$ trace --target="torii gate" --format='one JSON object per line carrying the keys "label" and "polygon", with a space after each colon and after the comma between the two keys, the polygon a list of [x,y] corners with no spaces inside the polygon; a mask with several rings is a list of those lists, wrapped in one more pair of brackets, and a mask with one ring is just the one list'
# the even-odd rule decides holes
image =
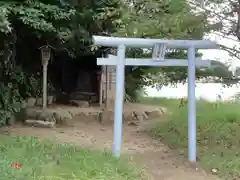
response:
{"label": "torii gate", "polygon": [[[190,162],[196,162],[196,111],[195,88],[195,72],[196,66],[208,67],[212,62],[208,60],[202,60],[195,57],[196,49],[214,49],[219,48],[217,44],[208,40],[169,40],[155,39],[133,38],[109,37],[97,36],[93,36],[93,44],[98,45],[109,47],[117,47],[117,57],[101,58],[97,58],[97,65],[116,65],[116,85],[114,115],[114,138],[113,147],[112,151],[114,156],[120,157],[120,152],[122,140],[122,120],[124,97],[124,86],[125,66],[188,66],[188,158]],[[126,47],[145,48],[153,48],[153,59],[133,59],[125,58]],[[187,60],[181,59],[164,59],[166,48],[172,48],[187,49],[188,53],[188,57]]]}

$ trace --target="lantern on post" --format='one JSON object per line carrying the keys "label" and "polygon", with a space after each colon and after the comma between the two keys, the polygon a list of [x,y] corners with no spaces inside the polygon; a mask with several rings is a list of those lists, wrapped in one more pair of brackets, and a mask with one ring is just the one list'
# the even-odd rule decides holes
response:
{"label": "lantern on post", "polygon": [[51,51],[53,48],[52,46],[48,45],[44,45],[39,48],[41,51],[41,62],[43,69],[43,98],[42,96],[43,100],[43,108],[46,108],[47,106],[47,69],[49,61],[51,57]]}
{"label": "lantern on post", "polygon": [[51,55],[51,47],[49,45],[45,45],[39,48],[41,50],[41,54],[42,66],[47,66],[48,64],[49,59],[50,61]]}

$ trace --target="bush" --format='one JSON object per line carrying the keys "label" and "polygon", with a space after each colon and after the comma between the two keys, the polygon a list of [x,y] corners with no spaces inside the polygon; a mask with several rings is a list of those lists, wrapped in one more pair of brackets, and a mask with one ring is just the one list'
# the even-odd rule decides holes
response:
{"label": "bush", "polygon": [[12,83],[8,83],[8,85],[3,84],[5,83],[0,83],[0,125],[5,125],[9,123],[11,119],[15,114],[15,113],[20,111],[21,105],[21,99],[22,99],[17,88],[16,90]]}

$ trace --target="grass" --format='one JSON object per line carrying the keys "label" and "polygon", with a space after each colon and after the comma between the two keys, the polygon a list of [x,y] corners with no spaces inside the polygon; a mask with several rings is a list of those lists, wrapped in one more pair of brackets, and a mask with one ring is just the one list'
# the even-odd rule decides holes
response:
{"label": "grass", "polygon": [[[132,180],[141,179],[137,170],[125,161],[114,158],[110,155],[111,154],[83,149],[67,145],[62,145],[41,141],[34,137],[5,137],[1,137],[0,142],[0,180]],[[13,163],[19,163],[21,167],[19,169],[13,168]]]}
{"label": "grass", "polygon": [[[223,103],[223,102],[210,103],[200,99],[197,103],[197,136],[198,160],[206,170],[217,169],[217,174],[225,179],[240,179],[240,104],[236,104],[228,102]],[[171,147],[183,151],[187,156],[187,104],[183,107],[179,109],[180,100],[173,99],[151,98],[143,98],[141,103],[153,104],[165,107],[172,113],[168,115],[168,121],[160,121],[150,132],[153,136],[167,144]]]}

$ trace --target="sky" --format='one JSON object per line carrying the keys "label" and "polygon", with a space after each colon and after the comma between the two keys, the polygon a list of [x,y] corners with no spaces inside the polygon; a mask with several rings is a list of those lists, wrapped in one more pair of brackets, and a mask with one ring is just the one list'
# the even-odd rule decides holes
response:
{"label": "sky", "polygon": [[[216,60],[220,61],[224,63],[230,62],[232,64],[230,64],[233,71],[236,67],[240,67],[240,60],[230,57],[227,51],[216,49],[214,49],[210,50],[201,50],[199,51],[203,53],[203,59],[209,59]],[[232,47],[237,46],[239,45],[238,41],[234,38],[236,37],[231,37],[225,38],[227,37],[222,37],[216,34],[210,34],[210,35],[206,37],[206,38],[219,44],[224,45],[228,47]]]}
{"label": "sky", "polygon": [[[200,83],[198,83],[196,87],[196,97],[197,99],[202,98],[206,100],[213,101],[220,100],[229,100],[235,94],[240,91],[239,87],[240,85],[236,85],[232,87],[228,88],[223,88],[221,84],[211,83],[204,84]],[[176,87],[163,87],[159,92],[155,89],[150,87],[146,87],[146,89],[148,96],[156,97],[177,98],[187,97],[187,84],[183,85],[184,84],[180,84]],[[220,61],[224,63],[230,63],[231,69],[232,70],[234,71],[237,67],[240,67],[240,60],[230,57],[228,53],[223,50],[219,50],[215,49],[217,50],[200,50],[203,54],[203,59],[207,59],[216,60]],[[238,43],[232,37],[224,38],[214,34],[210,34],[207,38],[220,44],[223,44],[229,47],[232,47]]]}

